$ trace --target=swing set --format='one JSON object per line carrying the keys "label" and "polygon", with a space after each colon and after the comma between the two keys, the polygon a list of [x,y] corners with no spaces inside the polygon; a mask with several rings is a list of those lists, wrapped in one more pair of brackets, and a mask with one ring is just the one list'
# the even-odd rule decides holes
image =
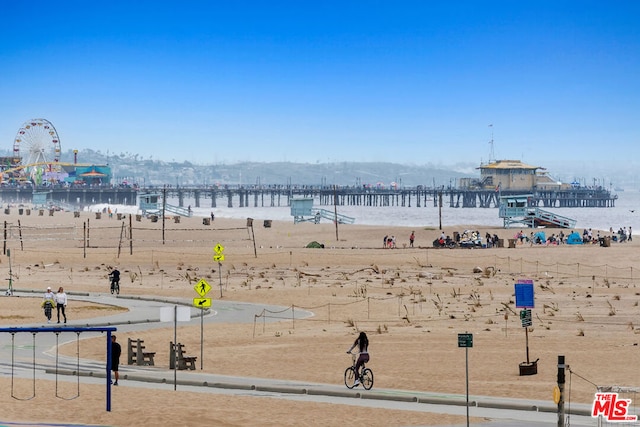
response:
{"label": "swing set", "polygon": [[[84,332],[106,332],[106,351],[107,359],[105,368],[106,372],[106,411],[111,412],[111,384],[110,379],[111,375],[110,371],[111,365],[111,339],[112,333],[118,329],[114,327],[39,327],[35,328],[25,327],[14,327],[10,328],[0,328],[0,333],[11,333],[11,397],[17,400],[26,401],[33,399],[36,395],[36,335],[39,333],[54,333],[56,337],[55,350],[55,397],[64,400],[72,400],[80,397],[80,334]],[[75,374],[77,378],[77,387],[75,395],[69,396],[63,396],[59,391],[58,385],[59,365],[59,339],[62,332],[76,334],[76,369]],[[32,353],[31,357],[32,379],[32,386],[31,395],[27,396],[18,396],[14,388],[14,384],[16,361],[16,333],[32,333]]]}

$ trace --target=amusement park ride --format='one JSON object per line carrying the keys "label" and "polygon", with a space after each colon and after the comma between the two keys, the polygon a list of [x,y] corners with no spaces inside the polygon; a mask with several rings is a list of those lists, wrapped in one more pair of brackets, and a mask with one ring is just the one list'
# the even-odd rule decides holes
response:
{"label": "amusement park ride", "polygon": [[[25,122],[18,131],[13,144],[13,155],[9,157],[0,157],[0,177],[3,185],[14,183],[23,185],[30,183],[37,185],[45,185],[49,183],[69,182],[69,179],[89,183],[109,178],[110,170],[105,165],[98,170],[91,164],[77,164],[77,150],[74,150],[74,163],[60,162],[61,150],[60,139],[54,125],[46,119],[39,118]],[[76,171],[83,172],[76,176]]]}

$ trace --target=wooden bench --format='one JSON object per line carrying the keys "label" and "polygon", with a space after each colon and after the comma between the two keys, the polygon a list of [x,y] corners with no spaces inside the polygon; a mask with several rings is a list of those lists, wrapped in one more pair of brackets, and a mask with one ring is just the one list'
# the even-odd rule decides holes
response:
{"label": "wooden bench", "polygon": [[185,370],[187,369],[192,370],[196,370],[195,363],[198,357],[194,356],[185,356],[184,351],[184,345],[180,343],[176,345],[172,342],[170,342],[170,369],[176,369],[176,364],[178,370]]}
{"label": "wooden bench", "polygon": [[154,366],[154,362],[155,352],[144,352],[145,346],[143,345],[144,341],[140,339],[134,340],[128,337],[128,357],[127,359],[128,365],[139,365]]}

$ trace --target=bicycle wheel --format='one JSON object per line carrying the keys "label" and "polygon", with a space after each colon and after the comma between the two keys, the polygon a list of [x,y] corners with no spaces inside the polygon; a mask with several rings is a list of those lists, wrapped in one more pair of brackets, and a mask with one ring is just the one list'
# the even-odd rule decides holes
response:
{"label": "bicycle wheel", "polygon": [[115,291],[117,295],[119,295],[120,287],[119,288],[119,283],[116,283],[115,286]]}
{"label": "bicycle wheel", "polygon": [[355,371],[353,367],[349,367],[345,370],[344,377],[344,382],[346,387],[350,389],[354,388],[355,375]]}
{"label": "bicycle wheel", "polygon": [[374,382],[374,378],[372,370],[368,368],[363,369],[362,378],[362,384],[364,388],[364,389],[369,390],[372,388]]}

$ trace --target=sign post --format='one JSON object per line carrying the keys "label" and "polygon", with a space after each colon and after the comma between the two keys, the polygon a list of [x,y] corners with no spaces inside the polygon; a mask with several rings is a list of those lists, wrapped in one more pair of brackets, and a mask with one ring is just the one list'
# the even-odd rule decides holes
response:
{"label": "sign post", "polygon": [[219,243],[214,246],[214,251],[215,255],[213,256],[213,260],[218,263],[219,278],[220,294],[220,298],[222,298],[223,297],[222,292],[222,282],[221,273],[222,263],[225,259],[224,252],[223,254],[224,248],[220,243]]}
{"label": "sign post", "polygon": [[525,330],[526,352],[526,362],[520,363],[519,368],[520,376],[527,375],[533,375],[537,374],[537,360],[533,362],[530,361],[528,339],[528,328],[532,326],[532,315],[531,308],[534,308],[534,289],[533,280],[528,279],[522,280],[521,278],[515,285],[516,307],[521,308],[520,314],[520,318],[522,326]]}
{"label": "sign post", "polygon": [[468,358],[468,349],[473,347],[473,335],[470,333],[459,333],[458,336],[458,348],[465,348],[466,380],[466,423],[467,427],[469,427],[469,381]]}
{"label": "sign post", "polygon": [[200,363],[202,371],[203,367],[203,340],[204,342],[203,333],[203,323],[204,307],[211,307],[211,298],[205,298],[206,294],[211,290],[211,286],[207,283],[205,279],[201,279],[194,287],[194,289],[198,294],[201,298],[193,298],[193,305],[201,310],[201,353],[200,357],[201,363]]}

